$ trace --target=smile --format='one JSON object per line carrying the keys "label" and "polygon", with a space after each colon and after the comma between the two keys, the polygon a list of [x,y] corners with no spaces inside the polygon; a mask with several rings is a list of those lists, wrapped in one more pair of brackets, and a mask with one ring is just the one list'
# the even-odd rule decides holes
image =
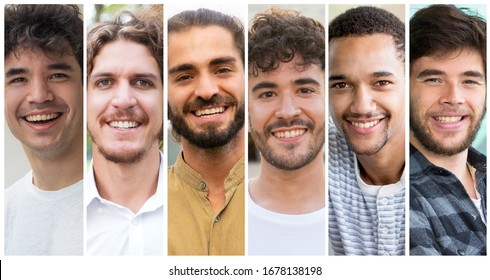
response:
{"label": "smile", "polygon": [[59,113],[51,113],[47,114],[43,114],[31,115],[24,117],[25,120],[32,123],[46,123],[56,119],[62,114]]}
{"label": "smile", "polygon": [[197,110],[192,113],[198,117],[211,117],[221,114],[227,109],[223,106],[220,107],[210,108],[205,109]]}
{"label": "smile", "polygon": [[461,116],[437,116],[439,117],[434,117],[435,120],[441,123],[447,124],[451,123],[455,123],[461,121],[463,117]]}
{"label": "smile", "polygon": [[365,129],[370,128],[378,124],[380,120],[373,120],[375,121],[365,122],[356,122],[352,121],[351,124],[356,127]]}
{"label": "smile", "polygon": [[137,127],[141,124],[140,123],[135,121],[113,121],[109,122],[109,124],[111,127],[121,129],[129,129]]}
{"label": "smile", "polygon": [[306,133],[306,129],[294,129],[296,130],[282,131],[278,132],[274,132],[272,133],[275,137],[280,138],[292,138],[300,136]]}

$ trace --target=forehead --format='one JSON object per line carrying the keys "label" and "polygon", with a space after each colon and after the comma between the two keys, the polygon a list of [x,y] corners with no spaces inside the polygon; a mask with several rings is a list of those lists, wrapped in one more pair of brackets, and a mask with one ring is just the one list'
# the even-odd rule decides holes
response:
{"label": "forehead", "polygon": [[131,70],[135,72],[152,70],[153,71],[159,71],[156,59],[153,56],[149,49],[145,45],[128,40],[116,40],[105,45],[94,58],[93,62],[94,68],[92,72],[103,69],[108,71],[125,70]]}
{"label": "forehead", "polygon": [[321,66],[316,64],[302,65],[303,61],[302,57],[297,57],[289,62],[283,62],[279,64],[278,68],[268,72],[259,71],[257,76],[249,75],[249,82],[252,83],[259,82],[264,80],[276,82],[282,82],[291,83],[297,79],[306,78],[314,78],[318,83],[322,83],[324,80],[324,75],[325,73]]}
{"label": "forehead", "polygon": [[404,65],[391,35],[383,34],[373,34],[375,35],[354,36],[335,38],[330,41],[329,46],[329,65],[330,71],[351,72],[353,73],[366,71],[367,72],[392,69],[394,68],[403,69]]}
{"label": "forehead", "polygon": [[477,50],[471,49],[463,49],[440,55],[424,56],[414,61],[410,67],[412,72],[420,72],[429,69],[440,70],[446,74],[454,73],[457,74],[461,74],[470,71],[476,71],[484,74],[484,69],[485,69],[482,56]]}
{"label": "forehead", "polygon": [[231,56],[235,57],[237,61],[241,61],[240,51],[238,49],[234,41],[232,33],[228,30],[219,26],[209,26],[205,27],[192,27],[184,31],[170,33],[168,36],[168,57],[169,69],[173,66],[186,63],[189,64],[193,64],[206,63],[211,60],[218,57]]}
{"label": "forehead", "polygon": [[[74,70],[82,70],[78,63],[74,55],[68,53],[62,54],[47,52],[37,48],[32,49],[28,48],[17,48],[8,55],[5,59],[5,71],[12,67],[32,68],[33,67],[47,67],[53,64],[62,62],[73,66]],[[76,64],[79,67],[75,67]]]}

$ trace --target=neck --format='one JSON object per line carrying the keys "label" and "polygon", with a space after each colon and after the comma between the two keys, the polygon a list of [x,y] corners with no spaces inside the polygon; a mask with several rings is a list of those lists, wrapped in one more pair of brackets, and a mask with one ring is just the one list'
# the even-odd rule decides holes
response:
{"label": "neck", "polygon": [[136,213],[150,197],[156,193],[158,182],[160,163],[160,153],[158,148],[158,144],[154,144],[147,152],[139,162],[131,164],[127,164],[115,163],[106,159],[98,150],[94,145],[93,154],[93,165],[95,178],[97,189],[101,197],[125,207]]}
{"label": "neck", "polygon": [[325,178],[324,163],[321,151],[312,162],[302,168],[295,170],[282,170],[275,167],[262,158],[261,159],[260,173],[256,179],[252,181],[249,187],[250,197],[260,206],[274,212],[286,214],[301,214],[310,213],[319,210],[325,206]]}
{"label": "neck", "polygon": [[405,134],[401,132],[398,132],[390,138],[390,140],[376,153],[372,155],[356,155],[359,164],[360,174],[363,181],[370,185],[376,185],[380,186],[392,184],[399,182],[402,175],[405,164]]}
{"label": "neck", "polygon": [[203,149],[196,146],[184,139],[182,141],[182,148],[184,160],[188,165],[203,177],[207,184],[208,189],[208,193],[207,197],[215,214],[218,213],[222,208],[226,199],[224,185],[225,181],[231,170],[244,154],[244,131],[242,128],[234,139],[224,146],[211,149]]}
{"label": "neck", "polygon": [[196,146],[183,139],[182,142],[182,148],[185,162],[194,170],[202,176],[207,183],[209,188],[222,188],[225,180],[234,166],[244,154],[244,133],[242,129],[233,140],[224,146],[211,149],[203,149]]}
{"label": "neck", "polygon": [[32,151],[25,147],[24,148],[31,167],[33,171],[33,184],[40,189],[48,191],[56,191],[70,186],[83,179],[83,140],[77,143],[73,143],[72,148],[69,153],[63,153],[62,155],[53,157],[46,158],[33,153]]}

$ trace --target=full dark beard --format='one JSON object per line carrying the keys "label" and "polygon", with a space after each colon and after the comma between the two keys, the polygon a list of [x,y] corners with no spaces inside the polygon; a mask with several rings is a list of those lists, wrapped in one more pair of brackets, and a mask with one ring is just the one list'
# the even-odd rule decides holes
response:
{"label": "full dark beard", "polygon": [[439,155],[452,156],[460,153],[469,148],[471,144],[475,138],[477,133],[479,129],[484,115],[486,111],[486,105],[483,109],[483,112],[479,119],[473,124],[475,125],[469,127],[468,132],[466,138],[457,145],[450,147],[446,147],[434,139],[428,127],[423,125],[422,120],[418,116],[414,108],[410,105],[410,128],[414,136],[427,150]]}
{"label": "full dark beard", "polygon": [[169,112],[169,118],[172,124],[172,128],[176,133],[184,138],[192,144],[203,149],[211,149],[224,146],[234,139],[238,133],[244,126],[245,112],[245,103],[240,103],[237,107],[233,121],[225,129],[218,129],[214,124],[210,124],[205,127],[204,131],[200,132],[193,131],[188,125],[181,114],[176,114],[170,105],[168,108]]}

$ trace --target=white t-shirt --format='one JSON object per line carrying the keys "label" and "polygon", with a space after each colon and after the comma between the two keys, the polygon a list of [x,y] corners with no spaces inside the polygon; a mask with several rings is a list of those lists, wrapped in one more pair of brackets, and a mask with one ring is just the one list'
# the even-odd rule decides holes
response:
{"label": "white t-shirt", "polygon": [[163,255],[164,247],[164,223],[163,210],[164,198],[163,179],[164,175],[163,168],[163,156],[161,153],[160,160],[160,164],[157,187],[156,193],[148,199],[137,213],[132,212],[131,210],[101,197],[96,187],[94,175],[92,167],[88,175],[87,182],[87,187],[85,195],[86,199],[87,215],[87,255]]}
{"label": "white t-shirt", "polygon": [[83,180],[70,186],[57,191],[46,191],[38,189],[32,182],[32,170],[5,191],[5,255],[83,255]]}
{"label": "white t-shirt", "polygon": [[276,213],[263,208],[255,203],[248,193],[248,255],[325,255],[325,208],[311,213],[295,215]]}

